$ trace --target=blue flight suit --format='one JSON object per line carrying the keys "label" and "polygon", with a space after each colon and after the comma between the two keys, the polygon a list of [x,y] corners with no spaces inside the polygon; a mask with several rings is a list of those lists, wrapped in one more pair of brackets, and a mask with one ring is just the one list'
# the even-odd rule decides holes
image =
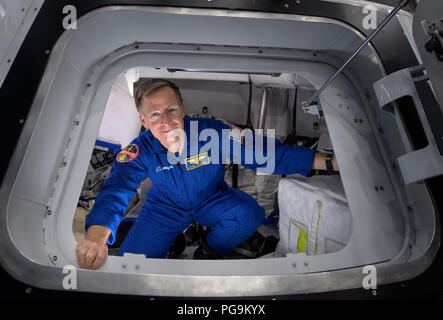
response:
{"label": "blue flight suit", "polygon": [[[314,150],[306,148],[283,145],[276,139],[269,140],[248,131],[253,140],[246,140],[238,136],[238,131],[233,131],[231,126],[220,121],[207,118],[192,118],[184,117],[184,130],[187,135],[183,155],[169,153],[153,135],[150,130],[145,131],[117,156],[110,174],[97,198],[94,206],[86,220],[86,229],[92,225],[102,225],[112,230],[107,243],[112,244],[116,238],[116,232],[125,211],[138,186],[147,176],[154,183],[147,195],[146,201],[134,224],[120,247],[122,254],[126,252],[142,254],[152,258],[160,258],[165,256],[176,237],[193,221],[213,229],[206,236],[207,243],[219,254],[226,255],[237,245],[247,239],[262,223],[265,211],[251,196],[241,190],[229,188],[224,179],[224,164],[227,160],[242,164],[245,168],[277,174],[291,174],[298,173],[307,176],[312,168]],[[253,153],[258,152],[275,162],[275,168],[266,168],[266,164]],[[275,152],[272,152],[269,141],[275,142]],[[247,141],[255,142],[248,145]]]}

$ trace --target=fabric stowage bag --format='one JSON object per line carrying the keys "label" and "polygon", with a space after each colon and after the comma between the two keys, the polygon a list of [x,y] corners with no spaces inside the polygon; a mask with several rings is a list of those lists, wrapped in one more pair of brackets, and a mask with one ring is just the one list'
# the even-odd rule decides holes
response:
{"label": "fabric stowage bag", "polygon": [[308,255],[315,255],[335,252],[343,249],[350,238],[352,231],[352,219],[342,184],[339,176],[324,176],[318,175],[307,178],[297,174],[281,179],[278,189],[278,202],[280,211],[279,224],[280,241],[277,250],[278,254],[284,256],[289,253],[295,253],[304,252]]}

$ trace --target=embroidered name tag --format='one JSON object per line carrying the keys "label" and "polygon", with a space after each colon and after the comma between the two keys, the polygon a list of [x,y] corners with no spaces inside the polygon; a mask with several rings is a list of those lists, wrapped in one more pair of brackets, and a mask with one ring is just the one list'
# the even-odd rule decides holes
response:
{"label": "embroidered name tag", "polygon": [[159,171],[170,170],[174,168],[171,164],[171,166],[163,166],[165,167],[158,166],[156,169],[156,173],[161,172]]}
{"label": "embroidered name tag", "polygon": [[138,157],[139,153],[139,148],[137,144],[130,144],[122,150],[120,152],[117,156],[116,159],[117,162],[122,163],[126,163],[131,161]]}
{"label": "embroidered name tag", "polygon": [[185,159],[185,161],[186,167],[188,171],[191,170],[195,169],[204,165],[206,165],[210,164],[210,159],[208,153],[209,152],[205,152]]}

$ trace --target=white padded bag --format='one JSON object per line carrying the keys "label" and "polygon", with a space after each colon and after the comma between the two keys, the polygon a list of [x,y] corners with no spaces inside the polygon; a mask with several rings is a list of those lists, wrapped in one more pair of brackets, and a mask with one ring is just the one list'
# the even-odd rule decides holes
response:
{"label": "white padded bag", "polygon": [[324,254],[339,251],[346,245],[351,235],[352,224],[351,215],[340,177],[336,175],[330,176],[313,176],[309,178],[299,175],[293,175],[280,180],[278,191],[278,200],[280,212],[279,225],[280,240],[277,250],[278,254],[284,256],[289,253],[305,252],[309,255]]}

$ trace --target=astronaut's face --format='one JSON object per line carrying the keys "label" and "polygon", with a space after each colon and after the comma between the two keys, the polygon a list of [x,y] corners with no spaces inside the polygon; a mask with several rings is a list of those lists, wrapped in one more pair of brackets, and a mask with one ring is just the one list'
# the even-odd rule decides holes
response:
{"label": "astronaut's face", "polygon": [[163,146],[172,152],[181,151],[174,149],[174,145],[177,144],[177,140],[176,129],[184,130],[184,123],[183,119],[185,114],[184,104],[180,105],[173,89],[169,87],[163,87],[154,91],[142,99],[139,117],[142,124],[146,129],[150,129],[154,137],[158,139]]}

